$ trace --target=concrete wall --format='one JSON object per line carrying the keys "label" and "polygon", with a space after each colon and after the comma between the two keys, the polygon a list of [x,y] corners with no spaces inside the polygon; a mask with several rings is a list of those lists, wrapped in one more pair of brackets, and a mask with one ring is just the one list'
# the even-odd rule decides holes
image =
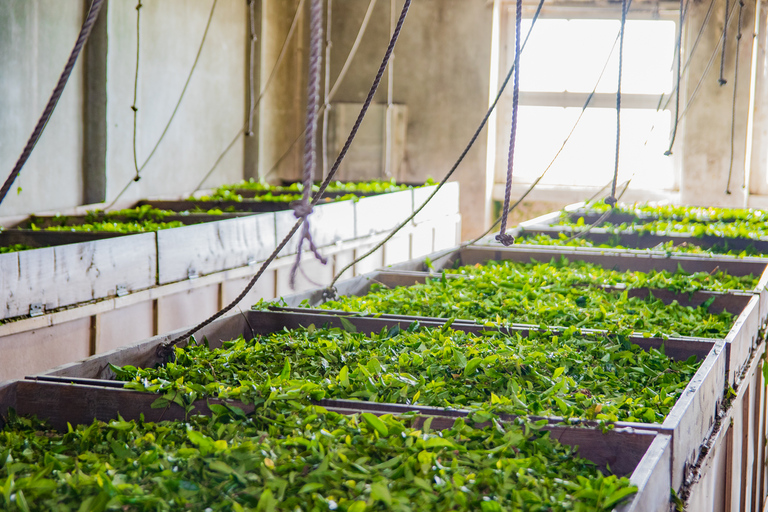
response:
{"label": "concrete wall", "polygon": [[[397,177],[405,181],[422,181],[429,177],[441,180],[462,152],[487,109],[491,62],[492,6],[484,0],[421,0],[413,2],[400,37],[393,62],[394,76],[394,103],[407,105],[408,111],[407,142],[405,160],[405,171]],[[372,19],[350,70],[333,101],[341,102],[363,102],[383,56],[390,34],[390,2],[383,0],[377,2]],[[452,179],[461,182],[462,235],[464,239],[482,232],[487,214],[486,187],[489,178],[486,174],[486,132],[483,132]],[[336,0],[333,5],[331,84],[335,81],[356,36],[368,4],[358,0]],[[374,101],[383,103],[387,101],[386,74]],[[398,16],[404,2],[397,0],[396,5]]]}
{"label": "concrete wall", "polygon": [[[65,64],[83,21],[84,10],[82,0],[5,0],[0,3],[0,113],[0,175],[3,181],[13,168],[43,110]],[[0,208],[0,215],[22,214],[35,210],[62,208],[80,203],[82,199],[82,181],[81,166],[83,155],[82,123],[83,119],[83,67],[80,61],[73,71],[69,84],[59,102],[56,110],[31,157]]]}
{"label": "concrete wall", "polygon": [[[109,202],[130,182],[124,200],[160,195],[176,195],[192,191],[245,123],[247,76],[246,53],[248,38],[247,3],[241,0],[219,0],[197,67],[176,116],[151,161],[144,167],[140,182],[130,181],[135,175],[133,156],[133,99],[136,58],[136,0],[111,0],[103,8],[93,37],[80,57],[60,102],[37,147],[6,200],[0,206],[0,216],[61,209],[105,198]],[[0,168],[4,177],[12,168],[47,101],[75,41],[90,0],[8,0],[0,3],[0,120]],[[139,164],[143,164],[163,132],[184,86],[198,50],[213,1],[155,0],[142,2],[137,105],[138,115],[136,146]],[[243,141],[242,136],[224,157],[205,185],[235,181],[243,176]]]}
{"label": "concrete wall", "polygon": [[[245,122],[245,85],[247,32],[248,28],[247,5],[241,0],[219,0],[198,64],[179,109],[164,139],[151,160],[143,169],[141,181],[132,185],[123,198],[134,199],[150,196],[175,194],[194,189]],[[138,114],[136,150],[140,167],[144,163],[163,132],[184,86],[198,50],[212,4],[209,0],[194,2],[195,9],[185,0],[144,1],[141,16],[139,87],[137,99]],[[115,197],[135,174],[133,159],[133,85],[136,61],[136,10],[134,0],[111,0],[109,7],[109,19],[107,142],[107,197]],[[238,180],[242,177],[243,143],[241,137],[224,158],[206,184],[211,185]]]}

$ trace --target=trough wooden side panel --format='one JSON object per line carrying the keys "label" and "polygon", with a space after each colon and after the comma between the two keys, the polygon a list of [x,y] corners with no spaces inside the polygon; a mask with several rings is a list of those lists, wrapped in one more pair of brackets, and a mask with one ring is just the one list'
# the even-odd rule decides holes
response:
{"label": "trough wooden side panel", "polygon": [[615,512],[667,512],[669,508],[669,490],[671,486],[670,468],[672,455],[671,436],[659,434],[654,440],[635,469],[630,477],[630,482],[638,487],[638,492],[630,502],[619,507]]}
{"label": "trough wooden side panel", "polygon": [[51,247],[13,253],[0,254],[0,290],[6,298],[3,313],[3,318],[9,318],[30,314],[30,304],[36,303],[49,304],[51,308],[58,304],[54,281],[54,248]]}
{"label": "trough wooden side panel", "polygon": [[125,307],[112,310],[99,314],[98,330],[96,333],[95,354],[102,353],[122,347],[134,344],[155,336],[154,327],[154,306],[153,301],[149,300]]}
{"label": "trough wooden side panel", "polygon": [[[351,201],[341,201],[333,203],[320,204],[314,207],[313,212],[308,218],[313,239],[317,247],[323,247],[347,240],[355,239],[355,203]],[[281,242],[290,231],[297,221],[293,210],[275,212],[277,243]],[[298,231],[280,252],[278,256],[285,256],[297,253],[300,231]],[[306,242],[304,248],[307,249]]]}
{"label": "trough wooden side panel", "polygon": [[[445,184],[417,215],[414,219],[414,223],[419,223],[440,218],[459,213],[459,184],[456,182],[450,182]],[[438,186],[429,186],[413,189],[414,211],[421,206],[434,191]]]}
{"label": "trough wooden side panel", "polygon": [[413,212],[412,189],[403,191],[362,198],[355,204],[356,234],[357,238],[390,231],[405,220]]}
{"label": "trough wooden side panel", "polygon": [[215,284],[162,297],[157,300],[157,329],[160,334],[195,325],[219,310],[219,285]]}
{"label": "trough wooden side panel", "polygon": [[21,378],[31,373],[41,372],[66,362],[85,358],[90,355],[91,335],[91,318],[83,318],[77,320],[52,326],[39,331],[32,331],[20,333],[0,338],[0,381]]}
{"label": "trough wooden side panel", "polygon": [[204,275],[223,270],[244,266],[257,261],[264,261],[276,247],[274,216],[271,212],[255,215],[193,225],[172,229],[158,231],[158,284],[165,284],[187,279],[192,276]]}
{"label": "trough wooden side panel", "polygon": [[662,425],[673,432],[672,479],[672,488],[679,489],[684,480],[686,468],[695,463],[699,455],[700,448],[714,427],[719,406],[722,402],[725,385],[726,354],[724,340],[719,340],[712,349]]}

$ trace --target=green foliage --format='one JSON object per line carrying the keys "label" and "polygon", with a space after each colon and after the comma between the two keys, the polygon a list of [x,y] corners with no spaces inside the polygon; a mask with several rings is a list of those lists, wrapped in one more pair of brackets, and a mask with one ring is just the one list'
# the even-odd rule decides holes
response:
{"label": "green foliage", "polygon": [[118,380],[125,380],[127,388],[157,393],[185,407],[200,398],[213,397],[267,405],[282,401],[333,398],[460,408],[481,408],[520,415],[542,415],[615,421],[662,422],[698,368],[695,357],[686,361],[672,361],[660,350],[645,351],[620,336],[586,335],[573,328],[556,336],[549,332],[533,332],[527,337],[490,331],[477,335],[446,329],[419,328],[415,325],[407,331],[394,328],[371,336],[342,329],[314,328],[287,330],[249,340],[238,338],[214,350],[200,344],[176,349],[176,362],[157,368],[113,367]]}
{"label": "green foliage", "polygon": [[[519,245],[534,245],[557,246],[626,249],[636,249],[622,244],[620,235],[615,235],[609,243],[597,244],[585,238],[572,239],[571,235],[560,233],[556,238],[545,234],[538,234],[526,233],[524,229],[514,242]],[[676,245],[673,241],[663,242],[647,250],[669,253],[708,254],[720,254],[743,257],[761,254],[752,248],[742,251],[730,250],[725,243],[706,248],[695,244],[686,242]]]}
{"label": "green foliage", "polygon": [[193,417],[185,422],[149,423],[119,420],[69,428],[67,433],[52,432],[35,420],[13,417],[0,433],[0,503],[4,511],[85,511],[122,510],[145,511],[189,510],[232,511],[338,511],[357,512],[378,510],[413,511],[502,511],[542,510],[559,511],[607,511],[637,491],[627,479],[604,474],[570,448],[558,443],[534,424],[471,426],[461,419],[445,430],[416,429],[410,417],[340,415],[318,407],[258,411],[248,418],[238,409],[214,406],[214,418]]}
{"label": "green foliage", "polygon": [[185,226],[181,221],[164,221],[170,215],[181,215],[177,212],[157,209],[148,204],[140,207],[106,212],[98,210],[87,212],[81,222],[68,216],[55,216],[51,218],[40,218],[32,216],[27,227],[33,230],[87,232],[104,232],[127,233],[148,232]]}
{"label": "green foliage", "polygon": [[[713,275],[711,282],[705,278],[680,275],[670,276],[660,273],[644,276],[640,273],[616,273],[585,265],[573,267],[563,260],[549,263],[514,264],[506,262],[473,269],[459,269],[467,276],[455,278],[428,278],[426,283],[388,288],[374,283],[366,296],[346,296],[321,304],[321,308],[373,314],[383,313],[446,318],[450,317],[500,323],[520,323],[538,325],[592,328],[624,333],[633,331],[656,335],[690,336],[722,338],[726,336],[733,324],[733,315],[727,312],[710,313],[706,307],[693,308],[680,305],[677,301],[667,304],[651,295],[646,298],[628,296],[628,290],[605,289],[602,284],[628,283],[632,286],[652,283],[686,291],[700,287],[714,286],[719,279]],[[749,278],[742,283],[730,275],[720,286],[749,285]]]}
{"label": "green foliage", "polygon": [[[190,200],[209,201],[232,201],[241,202],[245,199],[258,202],[289,202],[302,199],[303,183],[296,183],[285,186],[278,186],[255,180],[250,180],[221,186],[209,195],[200,197],[190,197]],[[332,198],[324,198],[324,202],[331,202],[347,200],[356,200],[361,195],[379,194],[405,190],[412,187],[401,184],[397,184],[394,178],[390,180],[375,180],[363,182],[346,182],[334,181],[330,183],[326,191],[332,193],[346,193]],[[251,191],[258,194],[245,197],[238,191]],[[313,193],[319,190],[319,183],[312,186]],[[430,179],[423,186],[433,185],[434,181]]]}
{"label": "green foliage", "polygon": [[0,254],[16,252],[35,249],[36,247],[29,246],[24,244],[13,244],[5,246],[0,246]]}

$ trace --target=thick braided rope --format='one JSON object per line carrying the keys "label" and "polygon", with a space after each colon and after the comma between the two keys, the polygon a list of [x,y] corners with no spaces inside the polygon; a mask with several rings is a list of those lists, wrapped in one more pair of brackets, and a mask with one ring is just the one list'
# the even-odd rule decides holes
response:
{"label": "thick braided rope", "polygon": [[322,60],[323,28],[322,24],[323,18],[322,0],[312,0],[310,7],[310,54],[309,58],[306,133],[303,160],[303,191],[301,200],[292,204],[296,218],[304,221],[298,244],[296,258],[290,273],[290,286],[294,287],[301,260],[303,246],[305,241],[316,258],[324,264],[328,261],[318,250],[312,239],[310,229],[309,216],[313,209],[310,199],[310,194],[314,178],[317,161],[316,154],[317,145],[316,136],[318,121],[318,111],[320,104],[320,68]]}
{"label": "thick braided rope", "polygon": [[[313,196],[312,205],[316,205],[332,180],[339,166],[356,135],[380,83],[382,77],[393,52],[412,0],[406,0],[396,27],[377,74],[375,78],[355,124],[342,150],[328,175],[321,185],[317,193]],[[232,302],[207,319],[180,336],[166,343],[158,345],[156,353],[161,359],[167,359],[172,353],[172,347],[204,328],[234,308],[250,291],[259,279],[303,223],[303,219],[299,219],[289,232],[265,261],[245,288]]]}
{"label": "thick braided rope", "polygon": [[685,12],[684,7],[685,0],[680,0],[680,7],[677,46],[677,69],[676,76],[675,99],[675,119],[668,149],[663,153],[667,156],[672,155],[672,151],[675,141],[678,129],[679,122],[680,96],[680,90],[682,70],[682,36]]}
{"label": "thick braided rope", "polygon": [[724,77],[724,69],[726,53],[727,39],[727,35],[729,12],[729,1],[731,0],[726,0],[725,9],[725,18],[723,27],[723,31],[722,40],[724,41],[722,47],[720,67],[720,73],[719,77],[718,82],[721,86],[726,84],[727,81]]}
{"label": "thick braided rope", "polygon": [[72,51],[47,104],[23,150],[13,169],[0,190],[0,204],[4,200],[14,181],[29,158],[41,136],[64,90],[78,57],[90,34],[103,4],[105,0],[94,0],[87,15]]}
{"label": "thick braided rope", "polygon": [[620,138],[621,91],[622,76],[623,60],[623,52],[625,29],[626,19],[628,8],[627,0],[622,0],[622,10],[619,49],[618,78],[616,100],[616,139],[615,162],[614,174],[611,189],[611,195],[604,201],[613,208],[617,204],[616,190],[619,168]]}
{"label": "thick braided rope", "polygon": [[513,172],[514,162],[514,154],[518,121],[519,99],[519,74],[521,47],[521,41],[522,0],[516,0],[515,43],[515,50],[513,94],[513,107],[510,140],[509,146],[504,204],[501,219],[500,233],[495,238],[505,246],[511,246],[514,242],[514,237],[506,232],[509,211]]}

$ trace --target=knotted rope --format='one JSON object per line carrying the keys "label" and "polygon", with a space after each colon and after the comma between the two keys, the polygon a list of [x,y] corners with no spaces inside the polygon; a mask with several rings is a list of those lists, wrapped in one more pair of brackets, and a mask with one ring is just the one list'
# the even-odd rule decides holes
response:
{"label": "knotted rope", "polygon": [[306,124],[307,128],[304,146],[303,185],[302,199],[291,204],[295,217],[303,222],[297,249],[296,260],[291,270],[290,277],[290,286],[294,287],[301,260],[302,249],[305,241],[316,258],[325,265],[328,261],[318,250],[312,238],[310,230],[309,216],[313,210],[310,197],[316,166],[316,135],[320,102],[320,68],[322,59],[323,25],[322,0],[312,0],[310,7],[310,47],[308,81],[307,116]]}

